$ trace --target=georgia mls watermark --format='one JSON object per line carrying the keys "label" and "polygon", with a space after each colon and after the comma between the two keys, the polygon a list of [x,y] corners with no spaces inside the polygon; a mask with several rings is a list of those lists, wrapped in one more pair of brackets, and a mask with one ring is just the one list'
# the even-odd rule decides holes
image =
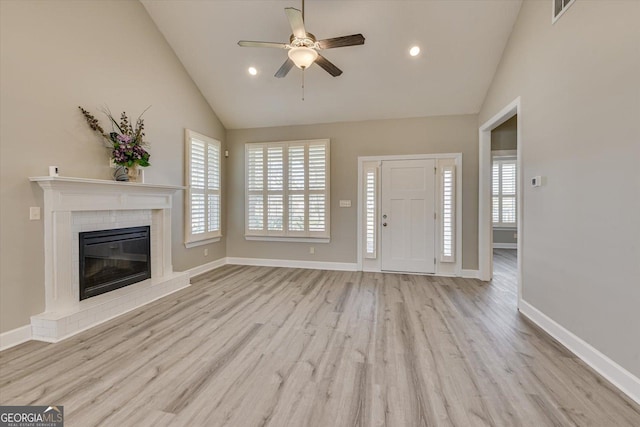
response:
{"label": "georgia mls watermark", "polygon": [[64,423],[64,415],[63,406],[0,406],[0,427],[63,427]]}

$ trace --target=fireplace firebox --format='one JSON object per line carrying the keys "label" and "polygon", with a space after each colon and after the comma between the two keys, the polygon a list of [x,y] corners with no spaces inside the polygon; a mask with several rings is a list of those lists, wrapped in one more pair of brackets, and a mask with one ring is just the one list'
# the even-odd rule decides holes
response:
{"label": "fireplace firebox", "polygon": [[79,270],[80,300],[82,300],[139,282],[151,277],[150,244],[150,226],[145,226],[79,233]]}

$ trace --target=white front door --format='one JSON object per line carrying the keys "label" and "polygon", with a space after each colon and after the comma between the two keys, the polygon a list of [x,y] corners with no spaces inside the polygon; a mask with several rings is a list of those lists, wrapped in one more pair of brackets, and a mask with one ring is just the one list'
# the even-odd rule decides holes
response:
{"label": "white front door", "polygon": [[403,160],[383,161],[381,172],[381,254],[381,270],[386,271],[397,271],[423,273],[435,273],[435,159],[427,160]]}

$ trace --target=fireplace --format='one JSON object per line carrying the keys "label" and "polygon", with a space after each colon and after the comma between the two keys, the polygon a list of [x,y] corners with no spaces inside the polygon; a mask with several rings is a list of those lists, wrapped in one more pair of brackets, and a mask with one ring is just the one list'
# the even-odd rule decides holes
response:
{"label": "fireplace", "polygon": [[150,226],[141,226],[108,230],[104,230],[79,233],[79,299],[82,300],[151,278],[150,235]]}
{"label": "fireplace", "polygon": [[[49,342],[57,342],[66,338],[189,286],[189,272],[173,272],[171,249],[171,237],[173,194],[185,187],[155,184],[125,183],[108,180],[46,176],[29,178],[33,182],[37,182],[44,192],[44,286],[45,310],[41,313],[31,316],[32,335],[34,339]],[[112,283],[114,291],[97,294],[106,289],[101,285],[88,292],[80,290],[80,234],[110,229],[120,229],[149,226],[150,251],[135,249],[123,248],[121,257],[130,261],[140,261],[140,254],[146,255],[150,270],[135,264],[133,277],[141,282],[128,286],[123,282]],[[101,259],[86,259],[83,252],[84,269],[107,264]]]}

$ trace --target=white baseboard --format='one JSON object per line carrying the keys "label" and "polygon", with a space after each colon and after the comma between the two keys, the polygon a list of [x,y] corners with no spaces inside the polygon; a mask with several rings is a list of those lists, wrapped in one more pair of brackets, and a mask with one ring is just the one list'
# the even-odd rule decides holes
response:
{"label": "white baseboard", "polygon": [[461,277],[465,278],[478,279],[479,277],[479,271],[477,270],[462,269],[461,272]]}
{"label": "white baseboard", "polygon": [[493,248],[496,249],[517,249],[517,243],[495,243],[494,241],[493,246]]}
{"label": "white baseboard", "polygon": [[302,268],[328,270],[351,271],[357,271],[357,263],[351,263],[329,262],[275,259],[250,258],[230,257],[226,257],[226,263],[229,264],[257,266],[281,267],[296,268]]}
{"label": "white baseboard", "polygon": [[637,403],[640,404],[640,379],[636,377],[625,369],[583,340],[525,301],[520,299],[519,305],[519,309],[521,313],[545,331],[592,368]]}
{"label": "white baseboard", "polygon": [[189,278],[199,275],[218,268],[223,266],[227,264],[227,258],[220,258],[220,259],[201,265],[192,268],[184,271],[189,275]]}
{"label": "white baseboard", "polygon": [[32,337],[32,333],[31,324],[23,326],[0,334],[0,351],[7,349],[20,344],[24,342],[29,341]]}

